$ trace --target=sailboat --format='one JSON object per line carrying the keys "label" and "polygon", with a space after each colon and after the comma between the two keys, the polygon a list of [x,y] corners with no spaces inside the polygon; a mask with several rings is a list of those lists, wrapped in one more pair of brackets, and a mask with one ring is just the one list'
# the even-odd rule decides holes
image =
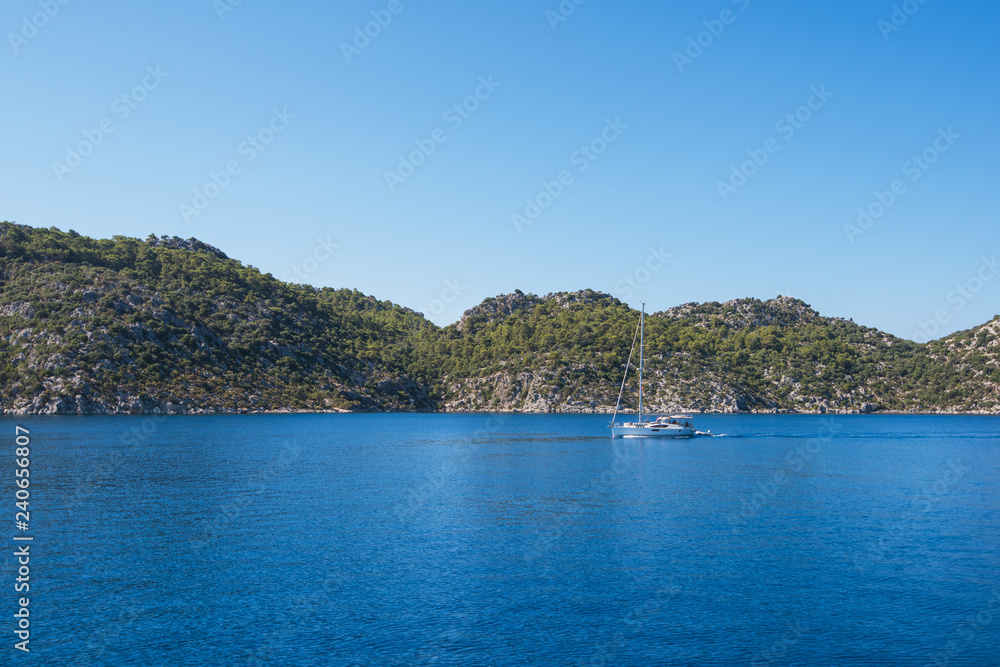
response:
{"label": "sailboat", "polygon": [[698,434],[691,421],[692,417],[686,414],[656,417],[652,416],[644,422],[642,413],[643,385],[644,339],[644,312],[645,304],[643,303],[639,322],[636,333],[639,340],[639,392],[638,415],[637,420],[633,422],[616,422],[633,353],[635,348],[635,335],[626,366],[621,388],[612,421],[609,426],[612,430],[612,437],[692,437]]}

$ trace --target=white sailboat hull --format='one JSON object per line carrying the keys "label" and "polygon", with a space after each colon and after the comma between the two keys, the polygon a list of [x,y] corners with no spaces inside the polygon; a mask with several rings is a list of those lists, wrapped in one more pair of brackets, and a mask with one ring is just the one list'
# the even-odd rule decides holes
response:
{"label": "white sailboat hull", "polygon": [[664,437],[671,438],[692,437],[696,435],[695,428],[671,424],[658,424],[649,422],[641,425],[635,424],[617,424],[612,426],[612,431],[613,437]]}

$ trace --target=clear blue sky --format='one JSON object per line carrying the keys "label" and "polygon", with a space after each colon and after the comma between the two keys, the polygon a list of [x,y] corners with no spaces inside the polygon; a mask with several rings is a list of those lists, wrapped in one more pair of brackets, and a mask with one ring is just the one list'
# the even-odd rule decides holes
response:
{"label": "clear blue sky", "polygon": [[[980,0],[910,0],[905,24],[889,0],[815,3],[717,0],[677,3],[588,0],[558,22],[559,0],[473,2],[409,0],[346,3],[185,0],[163,3],[8,0],[0,11],[3,104],[0,219],[99,236],[193,235],[266,272],[285,278],[296,266],[309,284],[355,288],[424,312],[441,325],[458,319],[463,310],[496,293],[597,289],[653,311],[686,302],[792,294],[821,311],[911,338],[938,314],[937,335],[981,324],[1000,311],[1000,273],[982,263],[1000,252],[1000,128],[1000,5]],[[850,243],[845,227],[898,179],[896,200]],[[402,183],[385,178],[420,142],[436,147]],[[736,189],[719,192],[750,151],[768,160]],[[205,205],[194,196],[232,161],[235,172]],[[539,196],[548,209],[519,231],[511,219]],[[367,27],[377,36],[344,53],[375,13],[388,25]],[[927,150],[936,161],[921,168],[906,162]],[[449,109],[478,92],[462,115]],[[775,125],[790,112],[806,121]],[[185,218],[180,205],[205,208]],[[560,194],[549,202],[542,182]],[[84,157],[66,156],[83,142]],[[577,152],[592,143],[602,154]],[[663,245],[667,260],[649,254]]]}

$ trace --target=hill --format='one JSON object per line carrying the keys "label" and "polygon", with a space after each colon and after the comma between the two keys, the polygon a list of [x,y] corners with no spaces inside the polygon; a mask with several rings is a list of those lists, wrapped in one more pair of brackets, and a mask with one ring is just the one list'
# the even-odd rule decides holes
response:
{"label": "hill", "polygon": [[[843,319],[822,317],[802,301],[781,296],[773,300],[742,299],[724,303],[687,304],[646,316],[646,403],[651,411],[697,410],[719,412],[774,411],[840,412],[908,411],[951,412],[998,411],[997,321],[923,346]],[[540,297],[518,293],[488,300],[469,311],[459,324],[442,329],[443,376],[438,391],[449,409],[609,412],[614,408],[638,313],[608,295],[588,291]],[[632,391],[625,403],[633,408],[637,401]]]}
{"label": "hill", "polygon": [[434,326],[415,312],[348,290],[319,289],[282,283],[197,241],[165,238],[94,240],[75,234],[0,223],[0,404],[7,413],[106,413],[254,411],[283,409],[354,410],[432,409],[435,405],[426,392],[427,383],[411,378],[409,369],[418,367],[409,344],[414,333]]}
{"label": "hill", "polygon": [[[613,297],[589,290],[540,296],[518,292],[488,299],[465,313],[460,322],[440,329],[412,310],[353,291],[285,284],[197,240],[161,237],[92,239],[70,232],[0,222],[0,411],[25,414],[254,412],[280,410],[612,411],[615,404],[639,313]],[[823,317],[801,301],[783,296],[773,300],[742,299],[725,303],[686,304],[646,316],[646,401],[651,410],[865,412],[881,410],[1000,413],[999,320],[922,346],[843,319]],[[628,391],[624,405],[635,407],[634,391]]]}

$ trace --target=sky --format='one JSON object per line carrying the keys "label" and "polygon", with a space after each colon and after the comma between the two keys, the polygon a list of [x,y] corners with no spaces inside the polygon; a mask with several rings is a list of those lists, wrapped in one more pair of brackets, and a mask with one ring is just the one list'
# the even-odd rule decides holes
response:
{"label": "sky", "polygon": [[921,342],[984,323],[999,313],[1000,127],[1000,4],[983,0],[845,0],[837,2],[710,0],[679,3],[594,0],[383,0],[347,3],[186,0],[158,4],[107,0],[7,0],[0,11],[0,84],[5,92],[0,137],[0,219],[99,237],[169,235],[200,238],[239,260],[290,282],[354,289],[412,308],[444,326],[484,299],[518,289],[538,294],[594,288],[653,312],[684,303],[791,295],[823,313]]}

